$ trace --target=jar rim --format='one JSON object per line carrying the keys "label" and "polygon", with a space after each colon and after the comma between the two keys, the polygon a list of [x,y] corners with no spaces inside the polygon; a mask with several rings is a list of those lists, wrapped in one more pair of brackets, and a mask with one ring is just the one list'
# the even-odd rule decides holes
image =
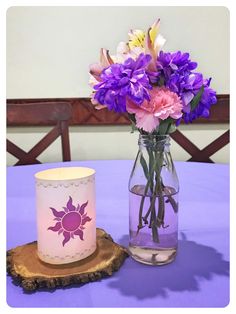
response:
{"label": "jar rim", "polygon": [[148,134],[150,135],[143,134],[139,134],[138,144],[142,146],[150,146],[148,145],[154,146],[158,145],[159,146],[169,146],[170,144],[170,138],[169,134],[162,135]]}
{"label": "jar rim", "polygon": [[142,138],[147,139],[151,138],[149,139],[158,138],[163,138],[163,140],[171,137],[170,136],[169,134],[157,135],[159,134],[141,134],[140,132],[139,137]]}

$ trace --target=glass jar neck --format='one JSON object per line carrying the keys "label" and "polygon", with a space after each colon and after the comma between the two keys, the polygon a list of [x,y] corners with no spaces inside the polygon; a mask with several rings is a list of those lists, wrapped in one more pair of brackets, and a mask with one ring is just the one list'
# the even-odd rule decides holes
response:
{"label": "glass jar neck", "polygon": [[170,136],[168,135],[155,135],[149,134],[151,135],[144,135],[140,134],[139,137],[138,143],[139,145],[139,149],[141,150],[145,148],[145,149],[149,149],[155,151],[165,152],[169,152],[170,140]]}

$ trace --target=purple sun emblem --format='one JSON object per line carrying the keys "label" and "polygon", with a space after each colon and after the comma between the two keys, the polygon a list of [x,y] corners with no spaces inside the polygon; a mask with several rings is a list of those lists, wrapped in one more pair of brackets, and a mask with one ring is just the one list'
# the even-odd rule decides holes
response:
{"label": "purple sun emblem", "polygon": [[58,211],[55,209],[51,207],[50,208],[52,211],[54,216],[54,220],[58,221],[54,227],[49,227],[48,230],[51,230],[58,233],[59,234],[63,233],[64,239],[62,243],[63,247],[72,237],[73,239],[75,235],[78,235],[82,241],[83,239],[84,241],[83,234],[84,236],[83,231],[85,229],[84,225],[88,222],[92,220],[85,212],[85,209],[88,204],[88,201],[80,206],[79,203],[77,207],[75,207],[72,202],[72,197],[70,196],[68,201],[66,207],[63,207],[64,211]]}

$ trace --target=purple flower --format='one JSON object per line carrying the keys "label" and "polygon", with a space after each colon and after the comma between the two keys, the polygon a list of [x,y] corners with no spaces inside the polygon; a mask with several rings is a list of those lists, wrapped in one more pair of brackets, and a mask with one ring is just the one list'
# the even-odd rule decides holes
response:
{"label": "purple flower", "polygon": [[166,82],[166,86],[172,91],[178,94],[181,98],[184,106],[184,110],[185,112],[189,112],[190,108],[190,103],[191,101],[198,92],[202,86],[203,84],[203,78],[202,74],[198,73],[186,73],[183,75],[178,74],[180,73],[175,72],[171,74],[169,78]]}
{"label": "purple flower", "polygon": [[216,93],[214,90],[209,87],[211,79],[207,80],[204,80],[204,91],[203,91],[201,99],[196,108],[192,111],[184,113],[183,118],[186,124],[187,123],[191,122],[194,120],[200,117],[204,118],[208,118],[210,113],[210,107],[217,102]]}
{"label": "purple flower", "polygon": [[95,93],[94,97],[99,103],[103,105],[107,105],[109,110],[113,110],[117,112],[126,112],[126,101],[127,95],[135,104],[140,105],[145,100],[151,100],[147,89],[152,89],[150,82],[149,76],[146,72],[146,67],[151,59],[151,55],[146,55],[142,53],[136,60],[129,58],[122,64],[113,64],[103,70],[100,76],[100,83],[94,86]]}
{"label": "purple flower", "polygon": [[164,70],[163,71],[166,78],[167,78],[174,72],[172,71],[177,71],[178,73],[183,75],[186,72],[194,70],[197,66],[197,62],[192,62],[189,58],[189,53],[181,53],[180,51],[173,53],[165,53],[161,50],[160,53],[158,57],[157,62],[158,69]]}
{"label": "purple flower", "polygon": [[[158,78],[158,82],[161,82],[172,91],[176,93],[180,96],[183,103],[183,110],[184,114],[183,117],[186,123],[191,122],[195,119],[199,117],[209,117],[209,112],[210,106],[216,102],[216,93],[209,87],[210,83],[210,80],[204,80],[202,73],[192,72],[197,67],[197,63],[190,60],[188,53],[181,53],[180,51],[173,53],[165,53],[161,51],[157,60]],[[204,86],[204,90],[200,101],[196,108],[191,112],[191,102],[198,93],[203,85]]]}
{"label": "purple flower", "polygon": [[[157,66],[159,73],[160,78],[164,79],[165,85],[167,87],[172,91],[178,94],[181,98],[185,107],[189,105],[195,94],[196,94],[203,84],[203,78],[201,74],[192,72],[197,66],[197,62],[192,62],[189,58],[189,53],[181,53],[180,51],[173,53],[165,53],[161,51],[157,60]],[[184,108],[184,110],[189,110],[189,108]]]}

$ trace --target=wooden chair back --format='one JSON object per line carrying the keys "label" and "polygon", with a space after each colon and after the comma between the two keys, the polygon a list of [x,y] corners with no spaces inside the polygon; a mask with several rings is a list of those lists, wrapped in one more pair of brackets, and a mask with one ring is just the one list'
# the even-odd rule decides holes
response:
{"label": "wooden chair back", "polygon": [[7,126],[36,126],[42,124],[45,119],[52,125],[54,126],[36,145],[27,152],[26,152],[11,141],[7,139],[7,152],[19,159],[15,165],[24,165],[42,163],[36,158],[60,136],[61,137],[62,157],[63,161],[70,161],[71,159],[69,136],[69,120],[71,119],[72,113],[71,105],[66,102],[34,102],[32,103],[25,103],[21,104],[7,103]]}
{"label": "wooden chair back", "polygon": [[[56,98],[54,99],[11,99],[7,100],[7,104],[15,104],[21,106],[27,105],[32,102],[46,102],[50,101],[58,104],[62,102],[66,102],[70,104],[72,108],[72,117],[69,125],[88,125],[93,126],[116,125],[131,125],[127,115],[128,114],[119,114],[105,110],[95,110],[90,98]],[[171,134],[172,139],[180,145],[180,146],[192,156],[186,161],[213,162],[211,156],[229,143],[230,139],[230,131],[228,130],[204,148],[202,150],[179,130]],[[210,117],[207,119],[199,119],[193,122],[195,124],[224,124],[229,125],[229,111],[230,95],[226,94],[221,95],[217,95],[217,104],[211,107]],[[50,121],[44,116],[42,120],[38,125],[50,125]],[[191,125],[189,125],[190,129]]]}
{"label": "wooden chair back", "polygon": [[191,155],[191,156],[187,161],[201,162],[214,163],[214,162],[210,157],[218,151],[229,143],[230,139],[230,131],[228,130],[225,132],[212,142],[202,149],[200,149],[186,137],[183,133],[178,130],[175,131],[175,132],[171,134],[172,139],[176,141],[183,149]]}

